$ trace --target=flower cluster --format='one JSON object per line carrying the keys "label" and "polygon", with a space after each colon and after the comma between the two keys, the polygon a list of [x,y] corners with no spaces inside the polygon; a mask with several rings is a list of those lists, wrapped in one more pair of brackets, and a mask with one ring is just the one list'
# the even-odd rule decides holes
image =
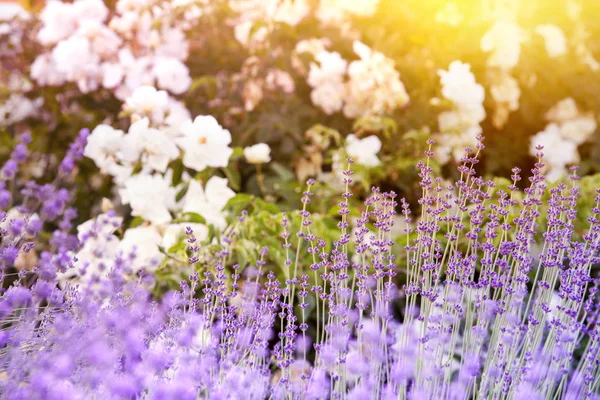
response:
{"label": "flower cluster", "polygon": [[[183,63],[188,55],[188,42],[184,32],[201,14],[201,3],[196,4],[184,1],[171,2],[158,0],[140,1],[119,0],[116,4],[116,14],[112,15],[102,0],[77,0],[72,3],[57,1],[49,1],[40,15],[42,25],[36,37],[39,43],[48,48],[48,52],[39,55],[31,67],[31,76],[40,85],[58,86],[68,82],[76,83],[81,92],[86,93],[103,88],[111,90],[119,99],[125,99],[140,85],[156,85],[175,94],[181,94],[190,87],[191,80],[187,66]],[[176,17],[181,13],[186,19],[184,24],[176,23]]]}
{"label": "flower cluster", "polygon": [[0,39],[0,51],[3,55],[5,57],[13,56],[22,52],[22,42],[26,32],[26,28],[25,23],[31,19],[31,15],[19,4],[10,2],[0,4]]}
{"label": "flower cluster", "polygon": [[31,100],[22,94],[18,93],[12,93],[0,106],[0,126],[9,126],[22,121],[36,114],[43,103],[43,99],[39,98],[35,100]]}
{"label": "flower cluster", "polygon": [[[32,84],[27,78],[23,71],[8,68],[0,73],[0,81],[9,94],[0,104],[0,127],[9,126],[20,122],[36,114],[43,103],[43,99],[39,98],[32,100],[26,96],[33,88]],[[9,65],[15,59],[22,55],[23,51],[22,43],[26,35],[27,29],[32,17],[18,3],[0,3],[0,53]]]}
{"label": "flower cluster", "polygon": [[316,12],[316,16],[323,24],[340,26],[344,30],[349,30],[348,25],[348,19],[353,16],[364,17],[368,17],[373,15],[376,13],[380,0],[367,0],[355,1],[333,0],[319,0]]}
{"label": "flower cluster", "polygon": [[[227,167],[233,150],[230,146],[232,135],[211,116],[200,116],[184,119],[187,110],[176,118],[169,109],[170,99],[165,91],[158,91],[154,88],[141,86],[124,103],[125,110],[129,111],[133,122],[126,133],[107,125],[99,125],[91,132],[84,150],[85,156],[92,159],[103,174],[111,175],[116,183],[120,203],[130,206],[132,216],[141,218],[147,225],[127,230],[121,242],[114,240],[112,231],[103,233],[107,238],[106,243],[94,243],[88,254],[98,254],[98,246],[108,251],[107,257],[113,257],[121,247],[130,248],[137,245],[144,256],[138,261],[143,265],[151,260],[162,260],[162,255],[158,253],[157,246],[162,243],[167,250],[174,245],[184,227],[173,216],[191,213],[199,215],[206,223],[221,229],[227,227],[223,208],[235,193],[229,188],[227,179],[211,175],[204,186],[190,175],[211,168]],[[174,183],[172,164],[173,160],[179,160],[187,170],[181,175],[181,182]],[[262,147],[250,162],[268,162],[268,145],[266,159]],[[81,235],[87,235],[93,225],[93,220],[79,227]],[[208,234],[206,226],[196,225],[198,233]],[[177,201],[177,194],[183,190],[185,194]]]}
{"label": "flower cluster", "polygon": [[323,25],[340,27],[343,32],[348,32],[353,29],[349,26],[349,17],[356,16],[368,17],[375,13],[380,0],[354,1],[330,0],[320,0],[313,4],[306,0],[231,0],[228,5],[237,15],[229,21],[233,27],[237,41],[252,51],[258,50],[266,45],[268,36],[272,33],[274,25],[283,23],[292,26],[296,26],[314,11],[315,16]]}
{"label": "flower cluster", "polygon": [[170,162],[177,158],[183,151],[183,165],[200,172],[208,167],[226,167],[233,150],[228,146],[231,142],[231,134],[225,129],[211,116],[198,116],[192,121],[187,110],[178,103],[172,103],[167,93],[149,86],[141,86],[125,101],[124,108],[132,113],[133,124],[129,127],[127,134],[108,125],[99,125],[93,131],[85,151],[86,156],[93,159],[102,172],[114,176],[117,183],[124,184],[130,178],[134,167],[140,162],[144,173],[149,174],[154,172],[165,173]]}
{"label": "flower cluster", "polygon": [[75,253],[68,253],[74,261],[72,267],[56,275],[61,287],[65,287],[76,284],[86,288],[97,286],[115,266],[118,254],[135,254],[135,258],[130,256],[127,268],[123,273],[136,274],[142,271],[153,272],[165,256],[157,249],[163,239],[156,230],[149,226],[145,226],[128,229],[121,240],[115,234],[116,229],[121,228],[122,218],[116,216],[114,211],[110,210],[94,219],[81,224],[77,228],[80,246]]}
{"label": "flower cluster", "polygon": [[452,158],[457,162],[462,158],[464,148],[468,146],[474,146],[482,130],[479,124],[484,120],[486,115],[483,103],[485,96],[485,92],[482,86],[476,82],[475,77],[470,69],[470,65],[459,61],[453,61],[447,71],[443,70],[438,71],[442,86],[441,92],[443,97],[452,103],[454,109],[441,113],[438,117],[438,123],[440,132],[437,150],[437,158],[440,163],[445,164]]}
{"label": "flower cluster", "polygon": [[[224,233],[213,262],[205,268],[198,265],[199,241],[192,226],[184,228],[190,267],[198,268],[174,291],[154,300],[146,289],[151,282],[138,272],[139,279],[127,279],[146,251],[123,251],[114,235],[121,222],[112,210],[79,228],[78,239],[66,233],[70,228],[69,196],[56,190],[28,185],[47,200],[39,211],[41,222],[63,216],[58,231],[30,275],[21,272],[8,282],[15,259],[32,246],[16,247],[24,238],[43,229],[32,217],[33,207],[21,208],[23,217],[2,215],[1,271],[4,285],[0,300],[1,390],[6,399],[43,398],[191,399],[202,398],[416,399],[439,398],[598,399],[600,339],[598,285],[593,266],[600,262],[600,189],[587,232],[580,241],[572,238],[579,192],[575,173],[570,183],[548,188],[543,173],[541,147],[528,187],[522,192],[516,187],[522,176],[516,167],[505,190],[475,174],[476,159],[468,149],[459,168],[462,178],[453,185],[444,186],[427,161],[419,163],[422,213],[414,222],[407,201],[373,188],[357,218],[351,219],[352,159],[347,159],[342,181],[344,188],[337,215],[338,238],[330,243],[313,232],[311,207],[314,180],[303,193],[298,225],[286,213],[277,217],[284,258],[277,267],[286,277],[280,282],[269,268],[269,247],[260,248],[253,263],[231,264],[231,247],[246,222],[247,212],[239,217],[236,226]],[[1,170],[4,181],[10,181],[26,153],[26,137]],[[81,288],[67,282],[57,286],[61,276],[74,268],[84,270],[95,285]],[[392,236],[399,206],[404,226],[401,256],[396,258]],[[65,166],[81,157],[86,131],[72,147]],[[313,261],[308,268],[298,264],[298,254],[305,251]],[[544,235],[537,235],[536,227],[546,221]]]}
{"label": "flower cluster", "polygon": [[321,41],[299,42],[296,48],[297,53],[308,52],[314,56],[315,62],[311,62],[307,80],[312,89],[311,100],[327,114],[332,114],[343,110],[344,115],[349,118],[355,118],[371,115],[382,115],[389,114],[398,108],[406,105],[409,100],[408,95],[392,60],[381,53],[375,51],[359,41],[355,41],[353,45],[354,52],[361,58],[349,63],[336,52],[330,52],[318,45],[323,43]]}
{"label": "flower cluster", "polygon": [[597,126],[596,118],[589,113],[581,113],[575,102],[572,98],[567,98],[562,100],[546,113],[546,119],[549,123],[544,130],[531,138],[530,153],[534,156],[537,152],[536,147],[541,144],[547,149],[546,154],[547,167],[548,171],[547,173],[549,181],[555,181],[567,175],[567,166],[579,162],[579,154],[577,148],[589,139],[596,130]]}
{"label": "flower cluster", "polygon": [[[77,163],[83,158],[83,152],[89,131],[84,129],[78,135],[59,164],[56,179],[51,183],[40,183],[33,181],[22,182],[19,176],[19,171],[25,164],[29,156],[30,134],[25,134],[20,137],[9,158],[0,169],[0,281],[11,280],[11,270],[16,270],[21,280],[27,277],[27,272],[35,266],[41,276],[47,271],[46,267],[65,271],[72,263],[68,253],[77,250],[77,238],[71,234],[74,221],[77,217],[77,210],[71,206],[72,194],[66,186],[70,182]],[[57,254],[42,247],[38,250],[35,245],[41,233],[47,233],[47,239],[52,247],[59,250]],[[42,232],[45,224],[51,224],[56,228],[51,232]],[[56,274],[50,272],[48,276],[51,280],[56,278]]]}
{"label": "flower cluster", "polygon": [[269,68],[265,71],[261,70],[258,64],[260,59],[251,55],[244,63],[240,72],[235,74],[232,78],[233,82],[242,88],[241,92],[244,104],[244,110],[251,113],[263,100],[266,94],[291,94],[295,92],[296,85],[294,80],[290,73],[278,68]]}
{"label": "flower cluster", "polygon": [[295,26],[308,15],[310,8],[307,0],[267,0],[263,1],[259,0],[231,0],[229,5],[238,15],[229,22],[233,25],[236,39],[243,45],[252,50],[262,47],[274,23],[285,23],[291,26]]}

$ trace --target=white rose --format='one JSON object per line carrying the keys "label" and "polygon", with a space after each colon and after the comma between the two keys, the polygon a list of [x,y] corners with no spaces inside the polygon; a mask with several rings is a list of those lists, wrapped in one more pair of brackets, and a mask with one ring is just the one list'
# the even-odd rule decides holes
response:
{"label": "white rose", "polygon": [[293,93],[295,89],[295,85],[294,81],[292,77],[288,72],[278,69],[271,69],[267,75],[265,80],[267,88],[271,90],[281,89],[284,93]]}
{"label": "white rose", "polygon": [[52,59],[58,71],[64,74],[70,80],[74,80],[81,79],[82,76],[95,76],[100,74],[99,56],[92,52],[91,45],[88,39],[83,37],[74,36],[59,42],[52,52]]}
{"label": "white rose", "polygon": [[297,53],[308,53],[314,56],[320,52],[325,51],[326,47],[331,44],[328,39],[320,38],[312,38],[306,39],[300,41],[296,44],[295,51]]}
{"label": "white rose", "polygon": [[78,232],[77,236],[82,245],[78,252],[74,255],[77,259],[73,267],[63,272],[58,274],[59,283],[63,288],[67,281],[86,287],[93,283],[98,279],[105,279],[114,266],[114,262],[117,255],[117,251],[119,243],[119,238],[113,234],[121,225],[123,219],[111,213],[102,213],[95,219],[88,220],[77,227]]}
{"label": "white rose", "polygon": [[108,9],[102,0],[78,0],[73,3],[74,9],[77,15],[78,21],[86,20],[102,22],[106,19],[109,13]]}
{"label": "white rose", "polygon": [[23,19],[25,20],[30,18],[30,14],[26,11],[23,8],[20,4],[16,3],[9,2],[7,3],[0,3],[0,21],[10,21],[17,18]]}
{"label": "white rose", "polygon": [[116,164],[116,159],[121,147],[124,133],[120,130],[116,130],[108,125],[98,125],[92,132],[88,138],[86,146],[84,150],[84,155],[93,160],[98,168],[104,173],[109,173],[110,168]]}
{"label": "white rose", "polygon": [[85,24],[81,25],[76,32],[75,36],[85,37],[90,41],[92,52],[97,54],[103,58],[113,58],[114,54],[117,54],[122,43],[122,39],[113,31],[100,22],[96,21],[86,21]]}
{"label": "white rose", "polygon": [[260,143],[255,145],[244,148],[244,155],[248,163],[254,164],[258,164],[267,163],[271,160],[270,153],[271,149],[266,143]]}
{"label": "white rose", "polygon": [[509,75],[504,75],[499,83],[491,85],[490,91],[492,96],[497,103],[503,103],[507,104],[510,110],[514,110],[518,109],[519,105],[519,100],[521,93],[517,80]]}
{"label": "white rose", "polygon": [[577,118],[579,114],[579,110],[576,103],[574,99],[569,97],[564,99],[560,101],[549,110],[545,115],[545,119],[551,122],[562,123],[569,120]]}
{"label": "white rose", "polygon": [[140,227],[132,228],[126,230],[124,236],[119,245],[119,250],[123,252],[127,255],[135,250],[136,258],[131,267],[135,273],[142,268],[149,270],[155,270],[156,268],[164,258],[164,254],[161,253],[158,247],[161,244],[162,238],[156,227],[152,226],[144,226]]}
{"label": "white rose", "polygon": [[447,71],[439,69],[438,74],[440,75],[442,87],[442,95],[447,99],[453,102],[459,107],[470,107],[476,104],[480,104],[484,101],[485,93],[484,88],[476,82],[475,77],[470,70],[470,64],[459,61],[453,61],[450,65]]}
{"label": "white rose", "polygon": [[311,100],[315,105],[320,107],[326,114],[330,115],[341,110],[343,106],[345,87],[343,83],[334,81],[328,84],[320,85],[311,91]]}
{"label": "white rose", "polygon": [[227,223],[222,210],[230,199],[235,196],[235,192],[227,186],[228,180],[215,176],[209,179],[204,188],[201,185],[197,180],[191,180],[184,201],[183,212],[192,212],[197,213],[204,217],[207,223],[211,224],[220,229],[224,229]]}
{"label": "white rose", "polygon": [[151,86],[141,86],[133,91],[132,95],[126,99],[125,105],[126,109],[138,114],[152,116],[154,120],[161,120],[168,108],[169,102],[169,97],[166,91],[157,89]]}
{"label": "white rose", "polygon": [[120,191],[121,198],[124,204],[129,203],[132,209],[132,216],[139,216],[148,221],[154,224],[159,225],[167,223],[171,221],[172,217],[169,210],[175,207],[175,203],[176,189],[172,187],[161,175],[153,175],[139,174],[133,176],[126,180],[124,186]]}
{"label": "white rose", "polygon": [[435,20],[440,23],[449,25],[450,26],[458,26],[464,19],[464,17],[457,6],[455,2],[449,2],[443,7],[439,9],[435,15]]}
{"label": "white rose", "polygon": [[544,155],[543,160],[549,171],[547,178],[551,181],[557,180],[562,176],[566,174],[566,165],[577,163],[579,160],[579,155],[577,150],[577,146],[573,141],[562,139],[560,128],[557,124],[549,124],[544,131],[540,132],[531,138],[530,149],[530,154],[534,155],[538,152],[536,148],[539,145],[543,146],[542,152]]}
{"label": "white rose", "polygon": [[555,25],[549,24],[544,24],[536,27],[536,32],[543,37],[545,43],[545,47],[547,52],[550,57],[554,58],[563,55],[567,52],[567,41],[564,33],[561,28]]}
{"label": "white rose", "polygon": [[318,63],[311,63],[309,73],[307,80],[308,84],[313,88],[330,83],[333,80],[341,82],[343,76],[346,72],[347,68],[347,61],[341,57],[340,53],[334,52],[323,51],[318,53],[315,58]]}
{"label": "white rose", "polygon": [[492,52],[486,64],[491,67],[496,67],[507,70],[515,67],[518,63],[520,57],[521,43],[524,39],[524,35],[522,30],[519,25],[511,21],[507,21],[499,20],[494,24],[486,34],[482,37],[480,45],[481,49],[485,52]]}
{"label": "white rose", "polygon": [[363,139],[358,139],[353,133],[346,138],[346,153],[359,164],[369,167],[374,167],[379,165],[380,161],[376,154],[381,150],[381,140],[376,136],[370,136]]}
{"label": "white rose", "polygon": [[124,71],[121,65],[116,63],[110,63],[106,62],[102,64],[102,73],[103,75],[102,86],[107,89],[113,89],[117,87],[121,82],[124,75]]}
{"label": "white rose", "polygon": [[579,117],[569,121],[564,122],[561,127],[560,130],[561,137],[565,139],[573,142],[577,145],[583,144],[595,131],[597,127],[596,120],[591,116]]}
{"label": "white rose", "polygon": [[297,25],[310,11],[310,7],[306,0],[283,0],[275,4],[271,4],[271,10],[269,10],[273,20],[279,22],[283,22],[293,26]]}
{"label": "white rose", "polygon": [[144,166],[148,166],[157,171],[165,172],[170,161],[178,157],[179,150],[172,139],[163,131],[149,127],[149,119],[145,117],[132,124],[127,135],[124,137],[122,145],[122,153],[123,159],[130,163],[136,163],[140,158]]}
{"label": "white rose", "polygon": [[177,144],[185,153],[183,159],[183,163],[186,167],[201,171],[208,167],[226,167],[233,150],[228,146],[231,142],[231,136],[230,132],[222,127],[214,117],[210,116],[197,116],[193,122],[189,120],[183,123],[180,129],[183,136],[175,140]]}
{"label": "white rose", "polygon": [[155,60],[155,64],[153,69],[153,73],[157,80],[159,87],[170,91],[175,94],[182,94],[190,87],[192,80],[189,74],[189,69],[180,61],[174,58],[167,58],[160,57]]}
{"label": "white rose", "polygon": [[44,45],[49,45],[54,44],[70,36],[76,29],[78,25],[77,19],[78,17],[77,12],[72,4],[59,1],[49,1],[40,15],[40,18],[43,23],[42,29],[38,33],[37,38],[40,43]]}
{"label": "white rose", "polygon": [[189,111],[182,102],[170,99],[169,106],[168,115],[166,119],[165,118],[165,123],[168,127],[166,131],[171,137],[175,137],[179,133],[179,129],[182,124],[186,121],[191,119],[191,115]]}
{"label": "white rose", "polygon": [[58,71],[53,61],[51,52],[37,56],[30,69],[30,75],[39,85],[44,86],[48,85],[51,86],[55,86],[62,85],[65,80],[64,74]]}

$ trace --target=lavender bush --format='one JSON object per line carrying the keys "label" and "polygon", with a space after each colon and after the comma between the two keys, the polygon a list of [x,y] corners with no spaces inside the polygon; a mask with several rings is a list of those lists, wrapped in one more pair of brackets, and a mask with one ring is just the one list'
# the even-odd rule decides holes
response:
{"label": "lavender bush", "polygon": [[[132,266],[140,255],[135,250],[114,252],[113,243],[120,230],[121,218],[109,209],[74,235],[70,234],[73,217],[68,190],[58,189],[82,154],[87,134],[84,130],[69,152],[54,183],[41,185],[29,181],[21,187],[15,175],[27,154],[25,136],[1,171],[0,208],[9,210],[19,198],[22,205],[1,215],[1,263],[4,288],[0,305],[0,332],[1,360],[0,391],[5,399],[237,399],[367,399],[471,399],[600,399],[600,334],[598,324],[597,278],[592,271],[598,260],[600,233],[600,194],[596,197],[588,232],[579,240],[572,239],[578,194],[576,170],[569,183],[548,187],[544,181],[541,147],[526,190],[519,191],[520,171],[514,168],[508,190],[499,190],[494,183],[477,176],[474,169],[483,145],[465,151],[456,185],[444,187],[441,179],[431,175],[432,140],[425,161],[418,164],[422,192],[420,214],[413,225],[408,202],[374,188],[353,228],[350,219],[352,160],[347,160],[337,220],[340,236],[330,244],[312,231],[311,200],[314,182],[309,180],[298,222],[284,214],[278,217],[285,279],[280,282],[267,267],[270,248],[261,248],[255,265],[232,265],[231,249],[247,219],[243,212],[220,238],[215,262],[204,266],[199,255],[202,249],[191,228],[186,229],[186,250],[189,266],[196,271],[175,290],[158,299],[151,296],[152,275]],[[401,262],[394,257],[392,231],[398,207],[406,223]],[[31,272],[18,264],[36,243],[40,243],[39,258]],[[61,278],[73,268],[89,278],[87,285],[75,285]],[[310,268],[303,268],[298,259],[304,254],[313,260]],[[77,260],[77,251],[94,254],[83,263]],[[546,232],[537,232],[542,222]]]}

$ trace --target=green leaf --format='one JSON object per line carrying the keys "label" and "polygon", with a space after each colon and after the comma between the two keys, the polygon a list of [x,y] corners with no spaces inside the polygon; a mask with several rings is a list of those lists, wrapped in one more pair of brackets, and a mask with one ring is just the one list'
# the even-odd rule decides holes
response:
{"label": "green leaf", "polygon": [[185,242],[186,241],[181,240],[176,244],[172,246],[172,247],[168,249],[168,253],[175,253],[181,250],[185,250],[186,245]]}
{"label": "green leaf", "polygon": [[250,259],[248,251],[242,247],[236,247],[235,250],[237,261],[237,262],[242,268],[249,264],[249,259]]}
{"label": "green leaf", "polygon": [[212,224],[210,225],[208,225],[208,230],[207,241],[210,242],[215,238],[219,239],[219,233]]}
{"label": "green leaf", "polygon": [[142,170],[142,166],[141,163],[138,163],[134,168],[132,171],[132,175],[134,175],[138,173]]}
{"label": "green leaf", "polygon": [[134,228],[139,226],[143,224],[145,221],[143,218],[138,216],[139,217],[135,217],[131,222],[129,228]]}
{"label": "green leaf", "polygon": [[188,222],[195,223],[206,224],[206,221],[204,217],[197,213],[193,212],[187,212],[182,214],[180,218],[179,217],[178,222]]}
{"label": "green leaf", "polygon": [[254,200],[254,196],[251,195],[246,193],[240,193],[238,194],[237,194],[229,200],[225,207],[228,208],[242,208],[246,207]]}
{"label": "green leaf", "polygon": [[262,211],[266,211],[271,214],[276,214],[280,212],[279,208],[273,203],[269,203],[259,198],[256,198],[255,203],[258,208]]}
{"label": "green leaf", "polygon": [[204,88],[207,92],[212,93],[216,89],[217,85],[217,80],[215,76],[209,75],[205,75],[197,78],[193,80],[188,91],[191,92],[195,90],[200,88]]}
{"label": "green leaf", "polygon": [[188,187],[183,187],[176,195],[176,201],[179,202],[185,195],[187,193]]}
{"label": "green leaf", "polygon": [[241,147],[234,147],[233,150],[233,152],[230,158],[230,162],[232,160],[236,160],[243,157],[243,148]]}
{"label": "green leaf", "polygon": [[234,190],[237,191],[241,190],[241,175],[237,167],[237,166],[231,164],[224,168],[223,167],[223,171],[225,175],[229,182],[230,187]]}
{"label": "green leaf", "polygon": [[181,183],[182,181],[182,177],[184,169],[183,163],[182,163],[181,159],[178,159],[173,162],[173,166],[172,168],[173,172],[172,181],[172,185],[175,187]]}

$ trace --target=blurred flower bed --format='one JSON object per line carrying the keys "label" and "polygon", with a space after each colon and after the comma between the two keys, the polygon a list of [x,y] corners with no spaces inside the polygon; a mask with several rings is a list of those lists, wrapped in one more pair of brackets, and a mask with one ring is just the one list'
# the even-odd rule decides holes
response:
{"label": "blurred flower bed", "polygon": [[[128,319],[138,307],[146,310],[134,344],[132,370],[113,379],[141,379],[137,363],[150,342],[164,350],[187,334],[201,341],[193,351],[204,351],[216,340],[226,340],[201,397],[220,396],[229,380],[259,381],[255,399],[313,390],[314,398],[347,394],[421,398],[483,395],[501,389],[503,376],[527,365],[544,336],[543,348],[562,342],[561,355],[543,354],[543,360],[578,361],[577,373],[544,371],[537,381],[523,372],[516,385],[506,384],[505,398],[531,393],[548,383],[539,396],[591,395],[599,386],[589,380],[597,375],[598,334],[595,328],[596,246],[597,189],[600,185],[600,143],[597,124],[600,107],[600,37],[595,19],[600,7],[595,1],[287,0],[115,0],[33,1],[0,4],[0,228],[4,326],[9,332],[22,315],[24,323],[65,330],[78,337],[80,318],[100,321],[99,336],[110,330],[115,316],[96,307],[104,301]],[[498,350],[498,368],[476,357],[477,345],[464,328],[518,330],[528,321],[536,327],[557,295],[565,301],[560,307],[567,315],[549,335],[543,326],[505,340],[521,342],[520,350],[505,355],[497,333],[487,338],[486,348]],[[418,349],[432,364],[415,366],[417,373],[386,364],[410,353],[405,340],[426,340],[419,333],[404,334],[392,351],[387,312],[403,315],[405,327],[433,316],[439,347]],[[185,389],[138,382],[116,387],[94,385],[92,367],[65,390],[95,387],[98,398],[186,398]],[[247,342],[253,313],[269,315],[269,329],[280,323],[279,344],[254,332],[251,359],[261,368],[216,381],[212,378],[249,355],[225,333]],[[350,320],[340,315],[351,310],[371,313],[367,326],[383,332],[381,340],[364,339],[357,326],[355,348],[332,350],[328,329],[345,329]],[[519,264],[529,256],[549,268],[570,260],[578,269],[570,275],[516,267],[505,260]],[[113,374],[114,344],[130,327],[121,326],[122,331],[98,345],[112,347],[111,361],[77,360]],[[370,370],[331,372],[347,357],[355,362],[371,357]],[[73,357],[59,351],[35,361],[41,364],[65,357],[64,376],[74,376]],[[169,377],[186,358],[169,353],[179,361],[149,363]],[[10,353],[9,335],[0,336],[6,362],[18,363],[27,353]],[[41,311],[19,313],[33,304],[65,313],[58,322]],[[33,366],[10,370],[12,379],[32,380]],[[22,398],[51,396],[45,387],[24,389]],[[447,311],[438,295],[458,309],[450,322],[437,318]],[[461,311],[473,306],[486,322],[478,325]],[[44,347],[24,327],[17,340]],[[292,362],[311,339],[317,346],[303,354],[301,367]],[[368,383],[355,378],[376,370],[379,381]],[[232,311],[240,297],[256,308]],[[562,233],[574,242],[572,251],[554,237]],[[491,292],[471,296],[475,281]],[[53,350],[65,345],[58,337],[47,336]],[[438,286],[444,276],[463,286]],[[427,317],[412,315],[419,301]],[[280,374],[277,380],[264,372],[273,367]],[[468,353],[451,348],[469,342]],[[507,312],[495,326],[490,316]],[[587,352],[575,351],[585,336]],[[459,357],[459,367],[440,359]],[[311,376],[302,387],[294,376]],[[481,258],[477,267],[469,264],[469,256]],[[547,285],[534,292],[538,278]],[[202,332],[185,330],[202,323]],[[266,348],[278,361],[270,365]],[[565,333],[570,321],[579,329]],[[190,373],[181,382],[199,379]]]}

